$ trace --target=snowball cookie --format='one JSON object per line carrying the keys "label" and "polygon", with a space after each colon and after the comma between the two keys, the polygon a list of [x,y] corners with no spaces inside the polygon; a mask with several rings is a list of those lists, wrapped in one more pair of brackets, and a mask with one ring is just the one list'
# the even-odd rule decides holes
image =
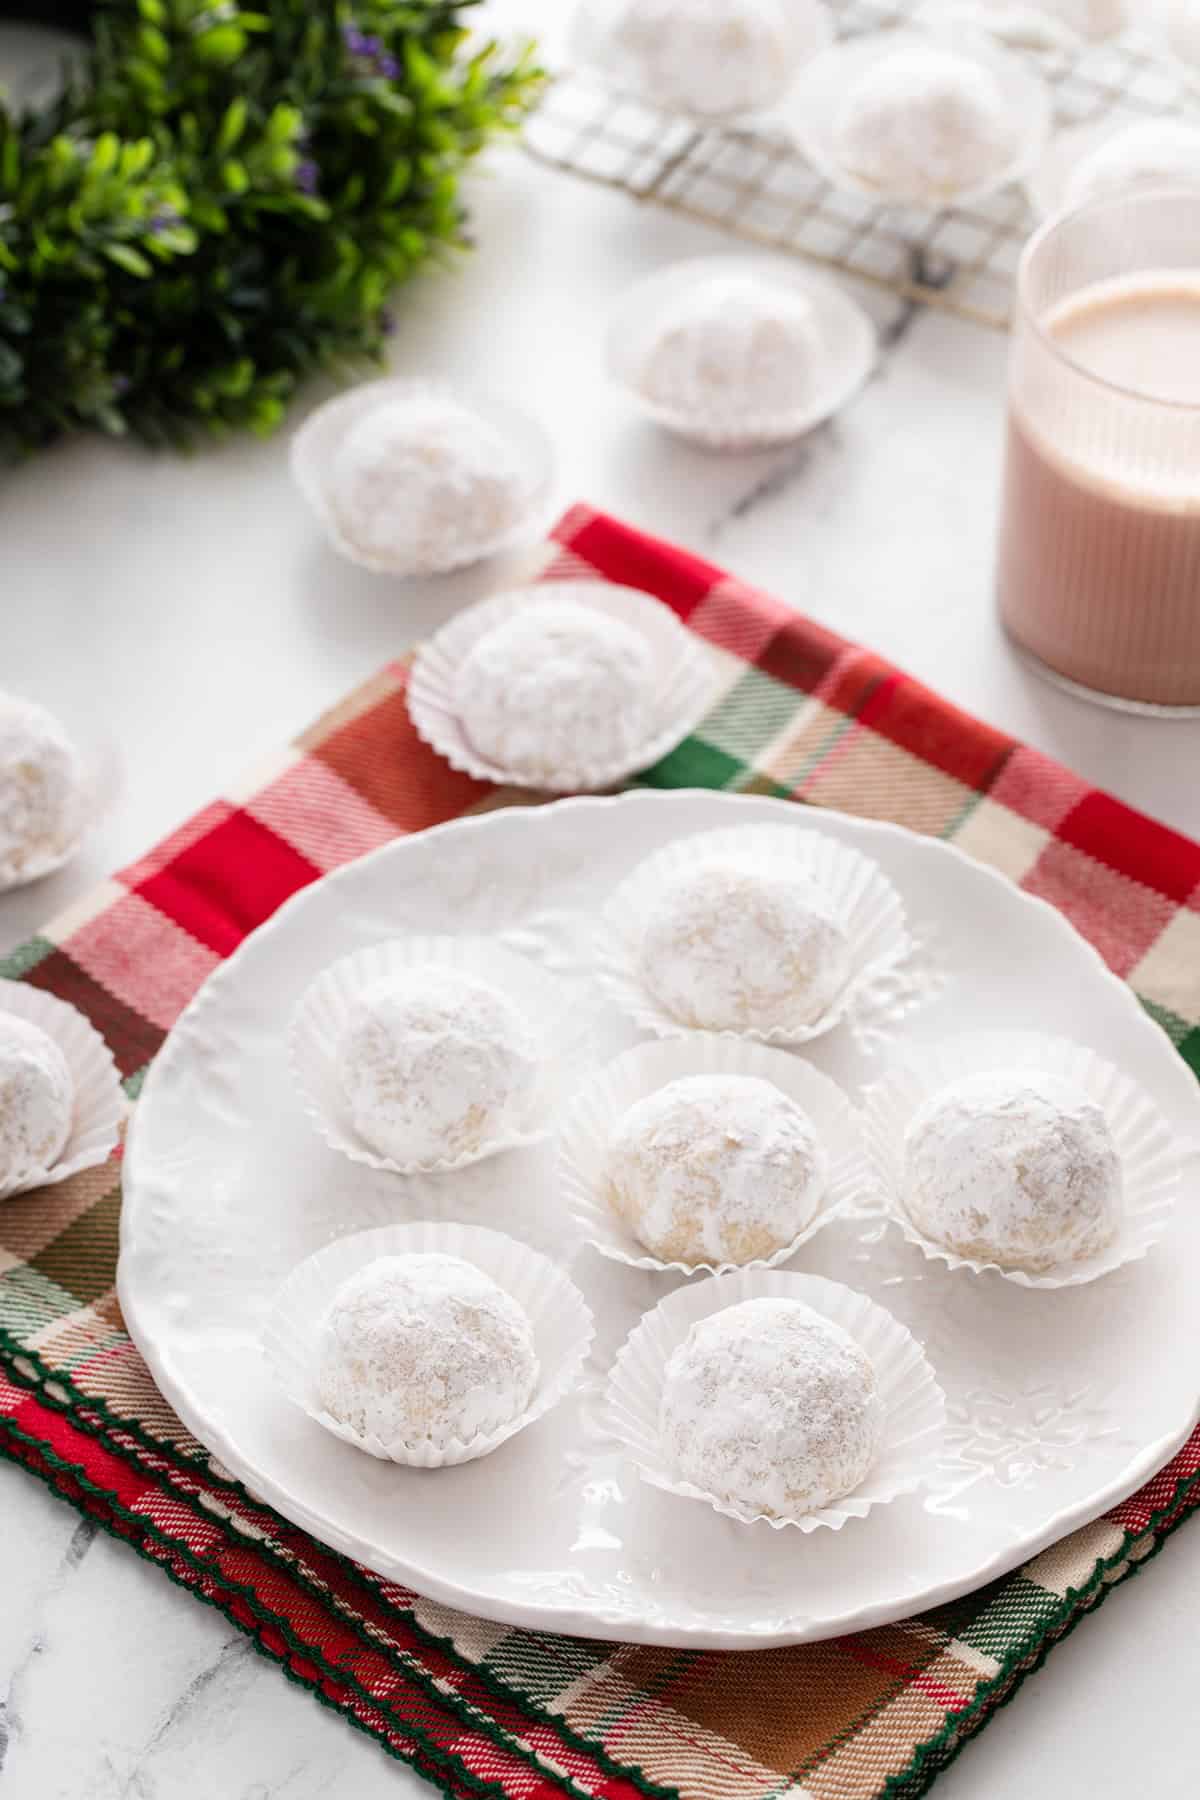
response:
{"label": "snowball cookie", "polygon": [[680,295],[657,322],[634,382],[647,401],[679,413],[746,419],[779,415],[808,404],[817,381],[822,347],[816,312],[805,294],[764,277],[733,273],[704,281]]}
{"label": "snowball cookie", "polygon": [[529,602],[479,638],[464,657],[456,677],[455,706],[465,734],[479,754],[498,767],[528,782],[585,783],[625,761],[633,767],[640,747],[648,741],[654,724],[654,669],[650,649],[634,628],[579,602],[550,600]]}
{"label": "snowball cookie", "polygon": [[752,1076],[718,1074],[681,1077],[635,1103],[621,1119],[608,1146],[607,1175],[610,1204],[642,1244],[657,1258],[691,1265],[765,1259],[792,1243],[813,1219],[825,1191],[826,1161],[811,1121],[798,1104],[767,1080]]}
{"label": "snowball cookie", "polygon": [[851,976],[850,948],[845,934],[829,913],[823,895],[802,879],[717,862],[680,871],[660,888],[648,912],[639,951],[639,976],[649,993],[679,1022],[696,1029],[743,1031],[799,1028],[820,1020]]}
{"label": "snowball cookie", "polygon": [[80,827],[82,769],[78,751],[57,720],[42,707],[17,697],[0,694],[0,885],[19,881],[28,867],[65,852]]}
{"label": "snowball cookie", "polygon": [[514,449],[496,427],[471,408],[447,396],[432,392],[382,402],[360,416],[348,429],[333,455],[326,497],[341,537],[352,549],[399,572],[435,570],[467,561],[519,523],[524,503],[522,469]]}
{"label": "snowball cookie", "polygon": [[1200,182],[1200,128],[1172,119],[1151,119],[1128,126],[1084,156],[1069,177],[1064,197],[1067,205],[1076,206],[1090,200],[1117,195],[1142,187]]}
{"label": "snowball cookie", "polygon": [[1100,1108],[1063,1078],[1034,1071],[999,1070],[966,1076],[928,1099],[911,1120],[905,1135],[905,1209],[923,1236],[962,1257],[1037,1273],[1099,1252],[1114,1238],[1122,1208],[1122,1172],[1105,1118]]}
{"label": "snowball cookie", "polygon": [[[607,49],[621,60],[643,95],[665,110],[677,109],[705,116],[720,116],[770,105],[784,93],[796,66],[793,34],[805,20],[791,27],[779,0],[620,0],[607,34]],[[788,0],[796,9],[817,12],[809,0]],[[808,29],[817,43],[815,19]]]}
{"label": "snowball cookie", "polygon": [[967,56],[933,46],[905,46],[871,64],[850,86],[834,120],[834,151],[840,163],[884,193],[911,200],[948,198],[998,177],[1014,157],[1020,138],[1020,122],[1009,115],[1000,83],[987,67]]}
{"label": "snowball cookie", "polygon": [[62,1152],[70,1133],[74,1102],[74,1082],[63,1053],[51,1037],[34,1024],[9,1014],[0,1013],[0,1188],[8,1188],[53,1165]]}
{"label": "snowball cookie", "polygon": [[447,966],[434,964],[396,973],[366,988],[353,1007],[336,1052],[342,1100],[356,1130],[374,1151],[403,1165],[426,1164],[473,1154],[506,1131],[532,1093],[538,1067],[537,1047],[511,999],[490,985]]}
{"label": "snowball cookie", "polygon": [[883,1418],[874,1369],[866,1354],[850,1335],[805,1304],[788,1298],[764,1297],[740,1302],[696,1323],[667,1362],[660,1406],[660,1433],[664,1452],[680,1479],[717,1500],[772,1517],[798,1519],[849,1494],[867,1475],[879,1447]]}
{"label": "snowball cookie", "polygon": [[338,1422],[388,1444],[428,1442],[438,1449],[498,1430],[520,1417],[530,1404],[539,1372],[532,1326],[523,1308],[485,1273],[460,1258],[436,1252],[383,1256],[363,1267],[340,1286],[320,1327],[317,1357],[317,1389],[321,1406]]}

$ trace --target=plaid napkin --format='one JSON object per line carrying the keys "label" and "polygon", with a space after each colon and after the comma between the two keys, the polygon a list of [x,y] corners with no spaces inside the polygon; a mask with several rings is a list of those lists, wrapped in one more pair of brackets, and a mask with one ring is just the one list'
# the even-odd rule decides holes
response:
{"label": "plaid napkin", "polygon": [[[454,1614],[351,1564],[268,1511],[217,1466],[168,1409],[124,1330],[114,1291],[120,1194],[118,1157],[59,1186],[0,1204],[0,1449],[242,1628],[285,1672],[452,1796],[661,1795],[691,1800],[765,1800],[784,1791],[818,1800],[918,1795],[1066,1632],[1163,1544],[1200,1499],[1200,1434],[1138,1495],[996,1584],[918,1619],[825,1644],[739,1655],[686,1653],[542,1636]],[[955,842],[1066,912],[1200,1071],[1200,847],[1108,798],[1044,757],[962,714],[885,663],[690,555],[580,508],[562,522],[541,563],[552,578],[601,575],[655,593],[716,649],[724,693],[698,733],[641,779],[650,787],[705,786],[773,794],[897,821]],[[11,955],[0,969],[66,998],[89,1016],[111,1045],[132,1098],[170,1024],[209,972],[293,890],[392,837],[510,798],[451,771],[416,740],[405,710],[403,660],[351,695],[274,761]]]}

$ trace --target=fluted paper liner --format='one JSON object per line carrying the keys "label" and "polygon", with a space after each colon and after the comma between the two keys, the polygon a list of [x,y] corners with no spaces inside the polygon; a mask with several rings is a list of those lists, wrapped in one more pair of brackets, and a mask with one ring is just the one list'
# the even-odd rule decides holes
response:
{"label": "fluted paper liner", "polygon": [[[705,644],[683,626],[668,606],[645,592],[602,581],[576,580],[544,583],[502,592],[458,613],[417,650],[407,689],[409,714],[418,735],[456,769],[483,781],[558,792],[601,791],[654,764],[688,736],[713,703],[716,689],[716,666]],[[457,710],[456,684],[460,667],[478,640],[524,608],[549,602],[578,604],[629,627],[644,641],[652,659],[652,717],[645,739],[628,756],[564,769],[552,780],[534,779],[481,756],[466,734]]]}
{"label": "fluted paper liner", "polygon": [[0,1188],[0,1199],[64,1181],[81,1170],[102,1163],[116,1146],[128,1109],[116,1064],[103,1038],[77,1009],[51,994],[23,982],[0,980],[0,1010],[40,1028],[59,1045],[75,1085],[71,1129],[61,1154],[50,1166],[34,1171],[11,1186]]}
{"label": "fluted paper liner", "polygon": [[[541,523],[552,483],[553,459],[548,438],[538,423],[522,410],[495,397],[420,378],[394,377],[360,384],[315,408],[291,439],[290,458],[293,479],[333,548],[343,557],[374,572],[413,577],[448,573],[530,541]],[[328,496],[333,461],[347,433],[359,420],[380,406],[434,396],[471,408],[503,436],[522,470],[518,517],[501,531],[477,538],[465,537],[454,553],[441,559],[404,563],[362,550],[343,534]],[[406,504],[408,496],[397,494],[397,504]]]}
{"label": "fluted paper liner", "polygon": [[[1068,1039],[1030,1032],[999,1030],[966,1034],[921,1047],[919,1053],[899,1062],[863,1093],[863,1121],[867,1152],[888,1217],[927,1257],[976,1274],[994,1272],[1022,1287],[1052,1289],[1081,1285],[1144,1256],[1165,1233],[1180,1190],[1184,1158],[1192,1147],[1181,1143],[1150,1099],[1130,1077],[1089,1049]],[[1026,1069],[1064,1078],[1102,1110],[1122,1166],[1124,1199],[1122,1221],[1111,1244],[1095,1255],[1039,1274],[961,1257],[920,1233],[910,1218],[904,1204],[904,1139],[910,1121],[927,1098],[968,1075],[1001,1069]]]}
{"label": "fluted paper liner", "polygon": [[[855,1110],[837,1084],[809,1064],[781,1050],[740,1039],[697,1033],[686,1039],[671,1039],[634,1046],[601,1069],[572,1099],[560,1130],[559,1179],[563,1198],[589,1244],[606,1257],[636,1268],[686,1275],[721,1275],[739,1268],[773,1267],[788,1261],[820,1229],[838,1215],[851,1212],[873,1199],[872,1176]],[[799,1105],[814,1125],[825,1163],[824,1192],[811,1222],[769,1258],[756,1259],[746,1264],[664,1261],[651,1254],[609,1204],[606,1177],[607,1151],[613,1132],[631,1105],[670,1082],[690,1075],[748,1075],[766,1080]]]}
{"label": "fluted paper liner", "polygon": [[[864,384],[876,360],[877,341],[873,323],[858,303],[833,282],[802,267],[743,255],[686,259],[638,281],[623,295],[609,323],[606,353],[608,372],[647,417],[676,434],[712,450],[743,451],[786,442],[807,432],[840,410]],[[660,330],[669,327],[675,302],[690,297],[697,285],[732,275],[748,277],[806,299],[811,304],[820,343],[814,361],[812,393],[802,403],[769,413],[741,407],[686,409],[666,405],[643,392],[639,380]]]}
{"label": "fluted paper liner", "polygon": [[913,942],[899,895],[874,860],[815,829],[797,825],[732,827],[675,839],[638,865],[613,894],[605,910],[599,974],[614,1000],[640,1028],[662,1036],[690,1035],[697,1029],[679,1021],[643,987],[638,968],[640,944],[651,910],[664,884],[686,870],[718,861],[810,883],[824,898],[829,912],[848,935],[852,970],[849,980],[820,1019],[787,1027],[729,1029],[711,1035],[787,1045],[812,1041],[846,1020],[875,1024],[895,1022],[920,999],[921,986]]}
{"label": "fluted paper liner", "polygon": [[[760,1267],[678,1289],[645,1316],[620,1350],[607,1381],[604,1423],[647,1483],[665,1491],[708,1504],[717,1512],[746,1524],[764,1523],[774,1529],[796,1528],[807,1534],[821,1528],[840,1529],[847,1521],[923,1486],[935,1472],[945,1423],[945,1399],[924,1352],[906,1328],[875,1302],[846,1286],[812,1275]],[[883,1412],[882,1440],[873,1465],[863,1481],[849,1495],[799,1518],[780,1518],[718,1500],[678,1478],[664,1455],[659,1433],[659,1410],[667,1361],[695,1323],[733,1305],[759,1297],[789,1298],[806,1304],[853,1337],[867,1355],[875,1371]]]}
{"label": "fluted paper liner", "polygon": [[[575,1386],[594,1337],[592,1314],[576,1287],[548,1257],[496,1230],[453,1223],[424,1221],[376,1228],[341,1239],[310,1256],[290,1273],[276,1297],[262,1331],[261,1345],[274,1380],[287,1398],[333,1435],[379,1459],[424,1468],[456,1465],[482,1457],[548,1412]],[[386,1440],[357,1432],[321,1409],[316,1388],[318,1333],[336,1291],[350,1276],[383,1256],[433,1252],[459,1258],[486,1273],[526,1311],[533,1329],[539,1370],[533,1398],[523,1413],[497,1430],[439,1446],[427,1441]]]}
{"label": "fluted paper liner", "polygon": [[[569,997],[557,980],[520,955],[485,937],[416,934],[373,944],[330,965],[306,988],[293,1017],[289,1037],[290,1064],[309,1119],[328,1144],[358,1164],[399,1174],[428,1173],[464,1167],[505,1149],[527,1145],[545,1137],[577,1074]],[[377,1153],[358,1133],[344,1107],[338,1079],[338,1048],[354,1007],[366,988],[388,977],[437,964],[499,990],[510,999],[533,1036],[539,1060],[535,1084],[525,1104],[485,1143],[456,1157],[401,1163]]]}

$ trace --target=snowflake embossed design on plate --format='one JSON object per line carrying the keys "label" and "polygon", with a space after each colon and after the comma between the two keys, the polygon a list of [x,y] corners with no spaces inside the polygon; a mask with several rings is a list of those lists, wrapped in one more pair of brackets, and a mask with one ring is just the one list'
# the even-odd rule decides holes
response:
{"label": "snowflake embossed design on plate", "polygon": [[[1126,1069],[1180,1136],[1200,1140],[1200,1092],[1167,1038],[1059,914],[950,847],[893,826],[800,809],[775,799],[694,791],[580,799],[481,814],[390,845],[301,892],[211,977],[154,1064],[137,1111],[126,1156],[119,1293],[133,1334],[173,1407],[220,1460],[286,1516],[333,1546],[442,1603],[531,1628],[707,1648],[748,1648],[827,1637],[903,1617],[996,1578],[1133,1491],[1185,1440],[1199,1412],[1200,1318],[1194,1305],[1200,1213],[1180,1206],[1159,1251],[1086,1288],[1030,1291],[994,1275],[969,1277],[925,1258],[896,1231],[838,1219],[806,1243],[793,1267],[856,1287],[878,1301],[927,1347],[951,1422],[946,1464],[929,1495],[907,1494],[839,1533],[757,1532],[640,1481],[588,1423],[587,1400],[631,1330],[663,1294],[663,1277],[585,1252],[556,1187],[553,1145],[522,1147],[454,1174],[405,1178],[351,1164],[314,1138],[289,1077],[285,1038],[294,998],[327,962],[383,937],[443,930],[496,934],[506,946],[551,966],[577,1004],[581,1044],[595,1070],[639,1040],[587,967],[604,897],[644,858],[683,835],[744,824],[814,828],[875,859],[913,917],[938,920],[943,984],[897,1033],[918,1050],[972,1024],[1070,1035]],[[596,1342],[583,1384],[557,1407],[484,1460],[430,1474],[373,1461],[331,1436],[278,1396],[256,1346],[273,1295],[289,1270],[326,1243],[367,1228],[424,1217],[488,1226],[529,1243],[568,1267],[595,1318]],[[804,1055],[854,1099],[881,1073],[881,1058],[847,1032],[806,1045]]]}

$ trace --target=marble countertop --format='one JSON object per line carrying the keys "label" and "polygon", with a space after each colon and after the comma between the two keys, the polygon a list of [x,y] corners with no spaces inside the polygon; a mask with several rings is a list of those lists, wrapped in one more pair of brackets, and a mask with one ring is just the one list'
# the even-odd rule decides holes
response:
{"label": "marble countertop", "polygon": [[[1006,345],[981,329],[864,294],[890,344],[878,377],[837,421],[786,451],[718,458],[673,443],[634,419],[603,378],[598,347],[608,306],[630,278],[675,257],[720,248],[715,233],[541,169],[514,150],[496,155],[472,186],[478,253],[456,274],[417,281],[399,304],[396,367],[467,374],[518,394],[543,417],[558,443],[560,499],[586,498],[690,547],[900,662],[966,706],[1184,831],[1200,833],[1200,724],[1138,720],[1095,710],[1035,680],[1012,658],[994,624],[989,596]],[[480,574],[400,587],[337,562],[322,545],[292,489],[283,438],[177,461],[101,444],[70,444],[6,476],[0,488],[0,569],[7,599],[4,685],[42,698],[78,724],[113,731],[128,767],[125,795],[76,862],[35,888],[0,898],[0,949],[15,943],[202,803],[380,663],[481,590]],[[0,1464],[0,1794],[20,1800],[297,1800],[418,1794],[419,1782],[285,1680],[221,1620],[9,1465]],[[1139,1789],[1162,1800],[1193,1793],[1200,1738],[1192,1688],[1195,1619],[1200,1613],[1200,1532],[1189,1526],[1145,1575],[1110,1598],[1103,1622],[1084,1625],[937,1786],[941,1800],[1014,1800],[1031,1792],[1075,1800]]]}

